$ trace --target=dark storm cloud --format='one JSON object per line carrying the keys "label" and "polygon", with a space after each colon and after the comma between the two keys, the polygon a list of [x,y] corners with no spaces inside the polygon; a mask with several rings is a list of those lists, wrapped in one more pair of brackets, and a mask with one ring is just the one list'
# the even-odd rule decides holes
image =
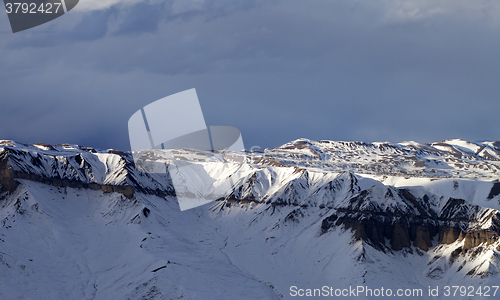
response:
{"label": "dark storm cloud", "polygon": [[[0,137],[28,142],[70,142],[105,148],[128,148],[127,123],[129,116],[143,106],[162,97],[193,87],[197,89],[208,125],[231,125],[241,129],[246,146],[274,147],[296,138],[373,141],[377,140],[430,142],[455,137],[473,140],[500,139],[496,114],[499,110],[500,25],[497,5],[484,11],[473,5],[474,10],[464,11],[470,3],[456,0],[457,9],[438,7],[428,1],[260,1],[146,1],[133,4],[117,4],[105,9],[75,12],[39,28],[51,33],[35,32],[0,36],[2,108],[0,115],[4,123],[16,124],[0,128]],[[480,1],[486,5],[494,2]]]}
{"label": "dark storm cloud", "polygon": [[122,34],[138,34],[150,32],[156,32],[158,29],[159,23],[162,17],[162,13],[163,5],[153,5],[146,3],[137,3],[129,8],[123,16],[123,20],[116,31],[114,33],[119,35]]}

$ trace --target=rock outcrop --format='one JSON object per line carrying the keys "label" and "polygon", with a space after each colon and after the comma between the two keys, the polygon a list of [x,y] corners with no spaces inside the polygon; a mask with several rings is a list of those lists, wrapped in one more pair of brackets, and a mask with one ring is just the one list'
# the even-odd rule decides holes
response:
{"label": "rock outcrop", "polygon": [[[355,239],[361,239],[382,250],[389,246],[393,250],[397,251],[414,246],[425,251],[434,246],[432,241],[437,235],[439,244],[451,244],[455,242],[464,240],[464,244],[461,250],[462,254],[480,245],[490,245],[498,241],[500,233],[500,212],[493,209],[482,209],[461,199],[450,198],[439,215],[435,212],[422,211],[417,215],[400,211],[396,213],[389,211],[362,212],[354,210],[339,209],[333,214],[323,220],[321,228],[324,232],[333,226],[342,226],[347,229],[353,230]],[[413,198],[406,189],[401,195],[405,194],[407,198]],[[385,239],[389,241],[389,245],[385,244]]]}
{"label": "rock outcrop", "polygon": [[[58,187],[64,187],[90,189],[123,194],[126,198],[133,198],[136,192],[161,196],[176,195],[173,187],[167,183],[158,183],[152,178],[153,186],[144,186],[139,183],[137,177],[148,177],[149,175],[141,172],[135,168],[134,163],[130,155],[120,151],[110,150],[106,154],[113,155],[112,159],[120,161],[115,166],[106,166],[97,159],[95,155],[97,151],[93,148],[83,147],[72,153],[66,153],[57,149],[52,145],[38,144],[36,146],[46,148],[45,152],[31,149],[27,150],[20,150],[11,145],[2,148],[0,154],[0,192],[12,192],[19,186],[19,180],[28,180]],[[109,169],[116,166],[116,170]],[[89,156],[83,154],[88,152]]]}

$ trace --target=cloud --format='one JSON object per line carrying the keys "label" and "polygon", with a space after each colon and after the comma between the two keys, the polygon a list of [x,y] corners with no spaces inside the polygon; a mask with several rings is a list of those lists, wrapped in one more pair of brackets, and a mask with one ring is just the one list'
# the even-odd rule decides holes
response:
{"label": "cloud", "polygon": [[114,6],[125,8],[125,7],[140,4],[151,6],[167,7],[169,12],[170,16],[186,15],[195,12],[214,12],[212,11],[227,12],[236,9],[247,8],[257,5],[260,3],[271,2],[273,1],[255,0],[242,0],[238,1],[228,0],[88,0],[84,1],[80,1],[76,11],[85,12],[96,10],[103,10],[108,9]]}
{"label": "cloud", "polygon": [[139,0],[84,0],[80,1],[75,10],[76,11],[84,11],[101,10],[110,8],[111,6],[118,5],[131,5],[142,2],[149,2],[151,1]]}
{"label": "cloud", "polygon": [[500,17],[500,4],[498,1],[484,0],[475,1],[459,0],[382,0],[371,2],[375,6],[382,7],[384,21],[390,23],[398,23],[422,21],[436,18],[440,19],[444,17],[452,18],[458,20],[481,20],[489,22],[492,26],[499,26]]}
{"label": "cloud", "polygon": [[433,141],[459,137],[467,139],[499,139],[495,113],[500,110],[499,59],[500,46],[497,1],[293,1],[176,1],[109,2],[98,9],[74,11],[31,32],[3,36],[0,40],[0,87],[3,99],[0,117],[7,126],[0,127],[0,138],[10,138],[28,142],[70,142],[105,148],[128,149],[127,122],[130,115],[145,105],[163,97],[193,87],[197,88],[207,123],[211,125],[229,125],[241,129],[247,146],[274,147],[296,138],[346,140]]}

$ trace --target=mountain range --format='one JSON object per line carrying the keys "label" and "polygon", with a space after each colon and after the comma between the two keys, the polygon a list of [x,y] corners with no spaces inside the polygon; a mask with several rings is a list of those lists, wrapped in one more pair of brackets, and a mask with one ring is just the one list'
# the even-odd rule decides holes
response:
{"label": "mountain range", "polygon": [[[0,299],[294,299],[311,292],[310,300],[348,291],[347,298],[364,299],[380,298],[373,291],[411,292],[414,299],[446,299],[446,287],[471,287],[474,293],[456,294],[454,299],[496,299],[500,274],[500,142],[470,142],[458,139],[426,144],[413,142],[385,143],[318,141],[299,139],[277,148],[229,154],[223,158],[191,149],[158,150],[176,159],[160,161],[169,165],[183,160],[198,162],[210,175],[211,181],[202,176],[186,176],[186,189],[196,194],[203,189],[230,187],[216,202],[184,211],[180,211],[170,174],[147,172],[136,167],[132,153],[115,150],[102,150],[75,145],[24,144],[5,140],[0,142]],[[353,289],[364,291],[354,296]]]}

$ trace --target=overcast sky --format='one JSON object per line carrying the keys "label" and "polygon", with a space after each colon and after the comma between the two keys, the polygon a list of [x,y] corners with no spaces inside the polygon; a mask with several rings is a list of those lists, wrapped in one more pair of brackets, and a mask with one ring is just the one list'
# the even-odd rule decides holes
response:
{"label": "overcast sky", "polygon": [[399,142],[412,140],[424,143],[459,138],[475,141],[500,139],[500,1],[471,0],[344,0],[81,0],[76,8],[58,19],[30,30],[12,34],[6,13],[0,13],[0,139],[11,139],[26,143],[71,143],[104,149],[111,148],[129,150],[127,122],[130,116],[143,106],[168,95],[196,87],[207,125],[226,125],[240,128],[246,148],[256,146],[272,148],[301,137],[314,140],[381,141]]}

